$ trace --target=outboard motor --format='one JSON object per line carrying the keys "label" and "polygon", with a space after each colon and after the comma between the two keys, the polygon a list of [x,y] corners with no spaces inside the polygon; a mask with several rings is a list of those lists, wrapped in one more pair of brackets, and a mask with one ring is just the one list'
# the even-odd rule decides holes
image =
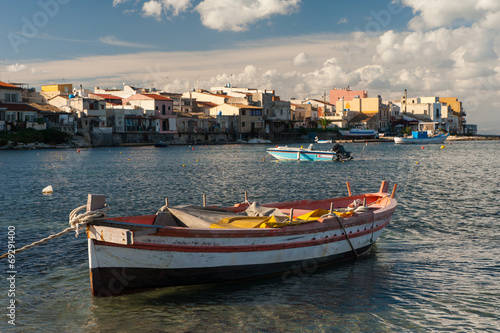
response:
{"label": "outboard motor", "polygon": [[333,160],[340,161],[346,160],[350,160],[354,157],[351,156],[351,153],[346,151],[343,146],[337,143],[333,146],[332,151],[336,153],[336,155]]}

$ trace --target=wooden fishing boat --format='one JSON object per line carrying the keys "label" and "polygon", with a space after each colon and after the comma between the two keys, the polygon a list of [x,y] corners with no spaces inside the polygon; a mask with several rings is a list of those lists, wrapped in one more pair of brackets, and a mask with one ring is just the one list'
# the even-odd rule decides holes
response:
{"label": "wooden fishing boat", "polygon": [[[317,200],[304,200],[265,204],[250,203],[246,200],[231,207],[183,206],[169,207],[168,203],[154,215],[105,218],[97,219],[87,223],[88,249],[92,293],[96,296],[112,296],[148,288],[218,282],[282,273],[304,265],[311,267],[354,258],[368,251],[389,223],[397,205],[394,195],[397,186],[388,194],[388,181],[383,181],[379,192],[353,195],[347,182],[349,196],[345,197]],[[104,206],[104,197],[89,195],[87,210],[90,211]]]}
{"label": "wooden fishing boat", "polygon": [[267,152],[275,158],[279,160],[283,160],[324,161],[331,161],[333,160],[340,161],[353,159],[350,153],[345,151],[341,145],[334,145],[339,148],[338,150],[334,149],[330,150],[316,150],[312,143],[307,148],[299,147],[277,146],[272,148],[268,148]]}
{"label": "wooden fishing boat", "polygon": [[394,137],[394,142],[397,144],[439,144],[444,142],[448,138],[449,134],[431,135],[430,137],[426,131],[413,131],[412,136],[408,137]]}

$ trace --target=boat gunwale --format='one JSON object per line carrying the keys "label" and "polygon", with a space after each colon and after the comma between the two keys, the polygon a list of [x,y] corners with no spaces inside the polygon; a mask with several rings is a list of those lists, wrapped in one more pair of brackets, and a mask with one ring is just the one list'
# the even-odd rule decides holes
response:
{"label": "boat gunwale", "polygon": [[[391,219],[390,219],[374,227],[373,230],[371,228],[348,233],[348,237],[342,232],[341,234],[329,237],[317,238],[316,237],[310,240],[293,241],[269,244],[249,245],[229,245],[225,246],[217,245],[203,245],[169,244],[163,244],[144,242],[139,242],[129,245],[112,243],[93,239],[95,245],[100,246],[106,246],[127,248],[141,250],[183,252],[200,253],[228,253],[251,252],[260,252],[280,250],[285,250],[297,248],[305,248],[343,241],[349,238],[351,240],[383,230],[389,224]],[[342,230],[338,228],[333,230]],[[324,233],[329,230],[323,230]]]}
{"label": "boat gunwale", "polygon": [[[236,238],[241,237],[245,238],[252,237],[273,237],[295,235],[301,235],[338,229],[339,227],[335,217],[320,218],[316,221],[290,226],[286,226],[279,228],[210,228],[208,229],[144,224],[123,222],[112,219],[125,218],[123,217],[116,217],[111,219],[102,219],[89,223],[89,225],[102,225],[124,229],[128,228],[133,231],[148,229],[157,229],[151,235],[166,237],[193,238],[193,237],[208,238]],[[343,223],[345,227],[367,224],[366,218],[376,221],[392,216],[397,206],[397,201],[393,198],[389,198],[388,193],[371,193],[367,194],[332,199],[310,200],[304,200],[276,203],[263,204],[264,207],[284,208],[284,206],[294,206],[313,203],[319,204],[345,200],[353,200],[371,197],[388,198],[390,201],[386,206],[377,208],[364,213],[357,213],[348,217],[339,217]],[[155,215],[146,215],[152,218]],[[234,209],[236,207],[225,207]]]}

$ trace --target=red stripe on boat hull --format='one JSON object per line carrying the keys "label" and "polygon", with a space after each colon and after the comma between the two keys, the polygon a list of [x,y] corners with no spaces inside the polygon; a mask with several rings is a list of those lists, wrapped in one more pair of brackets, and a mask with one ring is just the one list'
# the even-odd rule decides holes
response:
{"label": "red stripe on boat hull", "polygon": [[[355,256],[353,251],[347,252],[326,257],[297,261],[266,264],[213,267],[175,269],[135,268],[113,267],[104,267],[94,268],[90,271],[92,294],[99,297],[112,296],[134,292],[146,289],[183,285],[189,285],[210,283],[244,279],[276,274],[283,273],[283,275],[294,272],[298,269],[309,267],[315,267],[345,260],[353,259]],[[356,250],[359,255],[369,250],[372,244],[363,247]]]}

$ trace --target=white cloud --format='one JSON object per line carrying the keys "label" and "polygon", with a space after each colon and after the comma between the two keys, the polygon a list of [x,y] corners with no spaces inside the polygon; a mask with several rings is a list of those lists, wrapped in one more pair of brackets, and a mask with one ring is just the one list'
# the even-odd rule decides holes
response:
{"label": "white cloud", "polygon": [[294,57],[293,62],[292,62],[294,66],[298,66],[298,67],[309,64],[310,62],[310,60],[308,54],[301,52]]}
{"label": "white cloud", "polygon": [[248,29],[248,25],[264,19],[268,19],[274,15],[288,15],[299,9],[300,0],[204,0],[194,8],[200,14],[202,23],[209,28],[221,31],[227,30],[234,31],[244,31]]}
{"label": "white cloud", "polygon": [[178,16],[180,12],[184,12],[185,11],[191,7],[191,0],[162,0],[162,4],[163,6],[165,11],[172,11],[174,16]]}
{"label": "white cloud", "polygon": [[23,64],[16,63],[8,66],[7,67],[7,71],[10,72],[18,72],[23,71],[28,68],[27,67],[27,66]]}
{"label": "white cloud", "polygon": [[346,17],[342,17],[337,23],[338,24],[345,24],[349,22],[349,21]]}
{"label": "white cloud", "polygon": [[[262,20],[269,19],[274,15],[287,15],[299,10],[301,0],[203,0],[193,9],[200,14],[202,24],[211,29],[222,31],[226,30],[235,31],[243,31],[247,30],[249,25]],[[192,6],[193,0],[150,0],[142,3],[142,15],[145,17],[152,17],[161,22],[163,15],[170,16],[178,16],[180,13],[188,11]],[[130,0],[113,0],[113,6],[117,6]],[[141,0],[137,0],[135,4],[143,2]],[[132,12],[128,9],[127,13]]]}
{"label": "white cloud", "polygon": [[449,0],[403,0],[404,5],[411,7],[416,15],[408,24],[409,28],[417,31],[435,28],[450,25],[459,20],[480,21],[484,20],[486,16],[494,12],[500,11],[500,2],[496,0],[465,0],[455,1],[451,3]]}
{"label": "white cloud", "polygon": [[[495,133],[487,126],[500,117],[492,106],[500,100],[500,60],[497,53],[500,37],[480,24],[474,24],[470,27],[450,28],[441,28],[425,32],[401,32],[389,31],[377,37],[359,33],[344,35],[311,35],[299,37],[258,41],[230,49],[195,52],[145,52],[108,56],[88,57],[66,60],[26,63],[17,67],[37,68],[37,72],[19,71],[13,81],[29,82],[33,84],[43,84],[55,77],[64,77],[68,80],[89,86],[110,84],[118,86],[124,81],[139,85],[152,82],[158,87],[175,92],[184,92],[194,87],[205,88],[227,84],[231,80],[234,85],[273,89],[284,99],[295,97],[322,98],[323,91],[348,85],[353,89],[368,90],[369,96],[381,95],[383,99],[399,99],[407,88],[410,97],[434,95],[459,98],[464,104],[468,123],[478,124],[480,133]],[[107,42],[117,42],[112,37]]]}
{"label": "white cloud", "polygon": [[128,1],[130,0],[113,0],[113,7],[115,7],[119,5]]}
{"label": "white cloud", "polygon": [[151,16],[155,18],[156,20],[160,21],[163,9],[161,2],[153,0],[144,3],[142,8],[142,12],[144,16]]}
{"label": "white cloud", "polygon": [[144,44],[134,43],[122,41],[118,40],[115,36],[107,36],[105,37],[101,37],[100,36],[99,41],[105,44],[117,46],[129,47],[140,48],[152,48],[154,47]]}
{"label": "white cloud", "polygon": [[500,30],[500,11],[496,11],[498,12],[492,12],[485,15],[484,21],[481,22],[481,26],[485,28],[486,29],[496,30]]}

